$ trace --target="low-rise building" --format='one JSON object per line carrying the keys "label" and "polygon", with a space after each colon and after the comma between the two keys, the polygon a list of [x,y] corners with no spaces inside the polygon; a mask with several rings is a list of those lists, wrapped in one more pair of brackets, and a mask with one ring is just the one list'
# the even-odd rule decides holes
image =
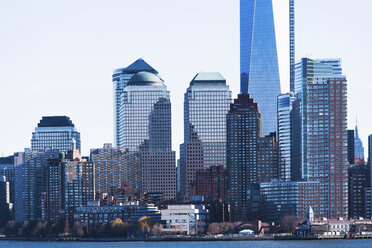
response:
{"label": "low-rise building", "polygon": [[304,237],[320,237],[318,236],[327,237],[343,237],[349,235],[353,236],[357,235],[361,235],[372,234],[372,219],[364,219],[360,217],[359,219],[345,219],[341,218],[335,219],[329,219],[325,218],[315,219],[314,217],[314,213],[311,206],[308,211],[308,215],[307,220],[300,224],[296,232],[297,236]]}
{"label": "low-rise building", "polygon": [[180,234],[192,235],[201,234],[205,232],[207,228],[209,220],[209,212],[204,205],[191,205],[169,205],[167,209],[162,210],[161,220],[165,222],[163,230],[164,233],[173,234],[175,233]]}
{"label": "low-rise building", "polygon": [[119,217],[123,222],[134,222],[145,216],[149,217],[154,220],[160,222],[161,218],[161,212],[157,207],[152,204],[146,205],[137,205],[115,206],[99,206],[77,207],[75,210],[74,220],[83,223],[87,223],[89,227],[93,227],[101,225],[103,223],[109,223]]}

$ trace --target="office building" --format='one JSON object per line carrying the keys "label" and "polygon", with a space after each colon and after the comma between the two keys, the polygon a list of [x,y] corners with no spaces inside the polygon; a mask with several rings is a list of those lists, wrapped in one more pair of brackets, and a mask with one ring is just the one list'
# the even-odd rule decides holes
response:
{"label": "office building", "polygon": [[10,202],[14,204],[15,192],[14,188],[15,184],[14,185],[15,181],[14,160],[14,156],[10,156],[6,157],[0,157],[0,177],[6,176],[6,181],[9,182],[10,198]]}
{"label": "office building", "polygon": [[357,159],[364,160],[364,149],[363,144],[359,136],[358,127],[356,124],[355,129],[355,137],[354,141],[355,145],[355,158]]}
{"label": "office building", "polygon": [[107,193],[112,196],[116,190],[120,189],[123,183],[128,183],[129,195],[133,196],[139,194],[142,190],[141,180],[142,174],[142,155],[137,152],[130,152],[125,149],[113,148],[111,144],[104,144],[103,148],[95,149],[91,149],[90,158],[95,167],[95,191],[98,193]]}
{"label": "office building", "polygon": [[206,169],[213,165],[221,165],[226,167],[226,115],[228,112],[231,101],[231,93],[225,79],[218,73],[211,73],[203,72],[197,74],[191,82],[184,96],[184,142],[180,148],[180,184],[181,196],[188,198],[192,190],[192,184],[195,182],[196,172],[201,169]]}
{"label": "office building", "polygon": [[149,123],[149,117],[154,107],[154,104],[158,102],[160,98],[170,99],[169,92],[162,79],[161,79],[156,75],[150,72],[142,71],[131,77],[123,91],[120,104],[119,129],[120,136],[118,138],[118,148],[128,149],[130,151],[140,151],[148,149],[149,129],[148,131]]}
{"label": "office building", "polygon": [[349,130],[347,131],[347,135],[348,153],[348,161],[349,165],[353,165],[355,162],[355,149],[354,134],[354,130]]}
{"label": "office building", "polygon": [[152,73],[158,76],[158,72],[142,59],[138,59],[132,64],[125,68],[120,68],[113,71],[112,80],[113,84],[114,108],[113,112],[114,114],[114,143],[115,147],[119,147],[120,128],[120,109],[122,100],[122,96],[124,89],[127,85],[129,80],[136,74],[144,71]]}
{"label": "office building", "polygon": [[282,94],[278,96],[278,134],[279,156],[279,178],[284,181],[291,181],[292,177],[291,172],[291,164],[292,138],[291,136],[293,127],[290,126],[293,122],[293,119],[291,119],[291,116],[293,108],[293,103],[296,99],[295,93],[285,93],[287,94]]}
{"label": "office building", "polygon": [[148,150],[142,152],[143,159],[142,170],[142,190],[145,192],[161,192],[164,200],[174,199],[176,196],[176,155],[174,151],[172,151],[171,104],[168,98],[160,98],[154,105],[149,117],[149,131]]}
{"label": "office building", "polygon": [[6,223],[12,219],[13,204],[10,201],[10,186],[5,176],[0,176],[0,229],[2,226],[3,228]]}
{"label": "office building", "polygon": [[161,219],[165,224],[162,230],[163,233],[168,234],[176,234],[193,235],[202,234],[206,232],[209,221],[209,214],[207,210],[204,205],[195,205],[192,204],[188,205],[168,205],[168,208],[161,211]]}
{"label": "office building", "polygon": [[318,182],[286,182],[275,181],[267,183],[260,183],[260,191],[262,202],[261,216],[262,220],[279,222],[284,216],[292,215],[301,218],[306,218],[307,211],[311,206],[314,210],[315,216],[321,216],[321,208],[319,196],[321,189],[321,184]]}
{"label": "office building", "polygon": [[368,209],[366,209],[366,202],[369,200],[366,198],[367,188],[371,188],[370,167],[366,165],[356,165],[349,168],[348,170],[349,194],[348,198],[349,204],[349,218],[358,218],[360,217],[367,218],[368,212],[367,214]]}
{"label": "office building", "polygon": [[44,151],[46,149],[56,149],[61,152],[65,152],[76,149],[81,152],[80,133],[76,130],[75,126],[72,122],[69,117],[65,116],[46,116],[41,119],[32,135],[31,146],[31,151],[36,152]]}
{"label": "office building", "polygon": [[277,131],[277,96],[281,94],[280,85],[275,30],[272,0],[240,0],[240,57],[241,87],[240,92],[243,94],[250,94],[253,99],[258,103],[262,117],[263,129],[263,134],[268,135],[269,133]]}

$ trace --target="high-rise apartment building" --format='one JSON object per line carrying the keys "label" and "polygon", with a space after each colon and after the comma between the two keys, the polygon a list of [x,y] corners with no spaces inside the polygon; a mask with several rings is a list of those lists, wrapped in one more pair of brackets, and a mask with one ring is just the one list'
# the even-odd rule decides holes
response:
{"label": "high-rise apartment building", "polygon": [[228,201],[230,205],[231,217],[231,221],[243,221],[249,218],[251,210],[247,203],[250,192],[250,185],[260,183],[259,170],[257,161],[258,143],[262,133],[261,115],[258,109],[258,104],[247,94],[240,94],[231,106],[227,116],[227,162],[228,184]]}
{"label": "high-rise apartment building", "polygon": [[192,190],[192,183],[195,182],[196,172],[201,169],[206,169],[213,165],[221,165],[226,167],[226,115],[228,112],[231,101],[231,93],[225,79],[218,73],[211,73],[203,72],[197,74],[191,82],[184,96],[184,142],[180,148],[180,188],[182,197],[188,197]]}
{"label": "high-rise apartment building", "polygon": [[278,96],[278,133],[279,155],[279,178],[283,181],[291,181],[292,177],[291,171],[291,167],[292,163],[291,164],[292,138],[292,131],[294,127],[292,126],[293,122],[291,115],[293,115],[293,103],[296,99],[295,93],[285,93],[287,94],[282,94]]}
{"label": "high-rise apartment building", "polygon": [[368,200],[367,195],[367,188],[371,188],[370,167],[366,165],[356,165],[348,168],[349,192],[349,199],[348,197],[349,205],[349,217],[352,218],[360,218],[358,217],[368,218],[367,213],[368,209],[366,209],[366,201]]}
{"label": "high-rise apartment building", "polygon": [[76,149],[81,152],[80,134],[76,129],[69,117],[65,116],[46,116],[41,119],[32,135],[31,146],[31,151],[36,152],[43,151],[46,149],[57,149],[61,152],[65,152]]}
{"label": "high-rise apartment building", "polygon": [[277,131],[277,96],[281,93],[280,86],[276,41],[274,19],[273,13],[272,0],[240,0],[240,57],[241,79],[241,93],[245,94],[249,93],[252,97],[258,103],[262,117],[264,135]]}
{"label": "high-rise apartment building", "polygon": [[[60,159],[60,152],[57,150],[47,150],[43,152],[32,152],[29,150],[25,150],[25,152],[21,152],[15,153],[15,222],[32,221],[37,221],[44,220],[43,215],[45,212],[45,195],[47,191],[47,178],[48,172],[47,167],[49,159]],[[60,190],[61,185],[57,185],[58,189]]]}
{"label": "high-rise apartment building", "polygon": [[348,161],[349,165],[353,165],[355,162],[355,145],[354,136],[355,138],[354,130],[349,130],[347,131],[347,135],[348,153]]}
{"label": "high-rise apartment building", "polygon": [[150,72],[142,71],[131,77],[123,91],[120,104],[119,129],[120,137],[119,135],[117,147],[127,149],[130,151],[139,151],[148,149],[149,129],[149,117],[154,107],[154,104],[158,102],[161,98],[170,99],[169,92],[162,79],[161,79],[156,75]]}
{"label": "high-rise apartment building", "polygon": [[6,181],[9,182],[10,198],[10,202],[13,203],[14,203],[15,194],[14,187],[15,179],[14,160],[14,156],[10,156],[6,157],[0,157],[0,177],[6,176]]}
{"label": "high-rise apartment building", "polygon": [[112,78],[113,85],[114,107],[113,114],[114,112],[114,141],[115,141],[114,145],[119,148],[120,126],[120,111],[122,96],[124,89],[127,85],[129,80],[136,74],[143,71],[149,72],[158,75],[158,72],[142,59],[139,59],[127,67],[114,70]]}
{"label": "high-rise apartment building", "polygon": [[122,184],[125,183],[129,184],[130,194],[133,195],[139,194],[142,190],[141,182],[142,172],[142,157],[140,153],[136,152],[130,152],[125,149],[113,148],[111,144],[104,144],[103,148],[95,149],[91,149],[90,158],[95,167],[95,191],[98,193],[107,193],[110,195],[114,195],[115,191],[121,188]]}
{"label": "high-rise apartment building", "polygon": [[212,166],[209,168],[197,171],[195,184],[193,190],[193,195],[206,197],[207,200],[226,202],[227,194],[227,172],[225,168],[221,165],[217,166]]}
{"label": "high-rise apartment building", "polygon": [[62,167],[63,183],[63,209],[67,210],[72,208],[79,207],[88,206],[88,202],[94,201],[95,193],[95,168],[94,163],[86,158],[82,158],[78,152],[71,151],[67,155],[65,159],[61,162]]}
{"label": "high-rise apartment building", "polygon": [[4,227],[4,226],[8,221],[12,219],[13,204],[10,201],[10,185],[5,176],[0,176],[0,227]]}
{"label": "high-rise apartment building", "polygon": [[[302,180],[321,182],[320,209],[319,213],[323,217],[333,218],[342,217],[347,217],[348,211],[347,149],[347,82],[345,77],[334,73],[336,65],[331,64],[306,58],[303,58],[296,66],[296,73],[295,90],[300,102],[301,130],[299,130],[301,139],[301,161],[297,160],[292,162],[301,167]],[[319,211],[314,208],[314,213]]]}

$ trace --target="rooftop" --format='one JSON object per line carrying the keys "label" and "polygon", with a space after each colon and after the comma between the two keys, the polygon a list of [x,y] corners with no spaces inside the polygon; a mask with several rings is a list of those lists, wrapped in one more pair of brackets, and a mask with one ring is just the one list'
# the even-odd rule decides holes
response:
{"label": "rooftop", "polygon": [[220,73],[216,72],[200,72],[194,77],[190,84],[191,85],[226,85],[226,80]]}
{"label": "rooftop", "polygon": [[163,86],[164,84],[162,79],[161,79],[156,75],[152,73],[144,71],[140,72],[139,72],[132,77],[128,82],[127,86]]}
{"label": "rooftop", "polygon": [[141,58],[140,58],[126,68],[122,68],[114,70],[114,76],[118,73],[123,73],[134,74],[143,71],[152,72],[150,73],[158,74],[158,72],[146,62]]}
{"label": "rooftop", "polygon": [[44,116],[40,121],[38,124],[38,127],[74,127],[74,125],[68,116]]}

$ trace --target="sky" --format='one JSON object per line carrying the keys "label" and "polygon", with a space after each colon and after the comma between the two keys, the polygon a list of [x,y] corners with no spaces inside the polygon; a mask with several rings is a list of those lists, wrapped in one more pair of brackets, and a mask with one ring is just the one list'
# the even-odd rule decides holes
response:
{"label": "sky", "polygon": [[[113,69],[126,67],[139,58],[143,58],[159,72],[171,92],[173,147],[179,154],[179,146],[183,141],[183,95],[193,77],[199,72],[218,71],[225,77],[235,97],[239,92],[239,0],[135,0],[61,0],[57,1],[43,0],[0,0],[0,156],[10,155],[30,146],[32,132],[43,115],[66,115],[70,117],[81,134],[83,155],[89,155],[90,148],[98,148],[113,141],[113,87],[111,79]],[[367,150],[367,136],[372,133],[372,119],[368,102],[372,94],[372,87],[369,71],[372,67],[372,34],[370,30],[372,1],[366,0],[296,0],[296,58],[306,57],[315,58],[342,58],[344,74],[348,77],[348,126],[353,129],[357,116],[360,135]],[[282,93],[289,91],[288,0],[273,0]]]}

